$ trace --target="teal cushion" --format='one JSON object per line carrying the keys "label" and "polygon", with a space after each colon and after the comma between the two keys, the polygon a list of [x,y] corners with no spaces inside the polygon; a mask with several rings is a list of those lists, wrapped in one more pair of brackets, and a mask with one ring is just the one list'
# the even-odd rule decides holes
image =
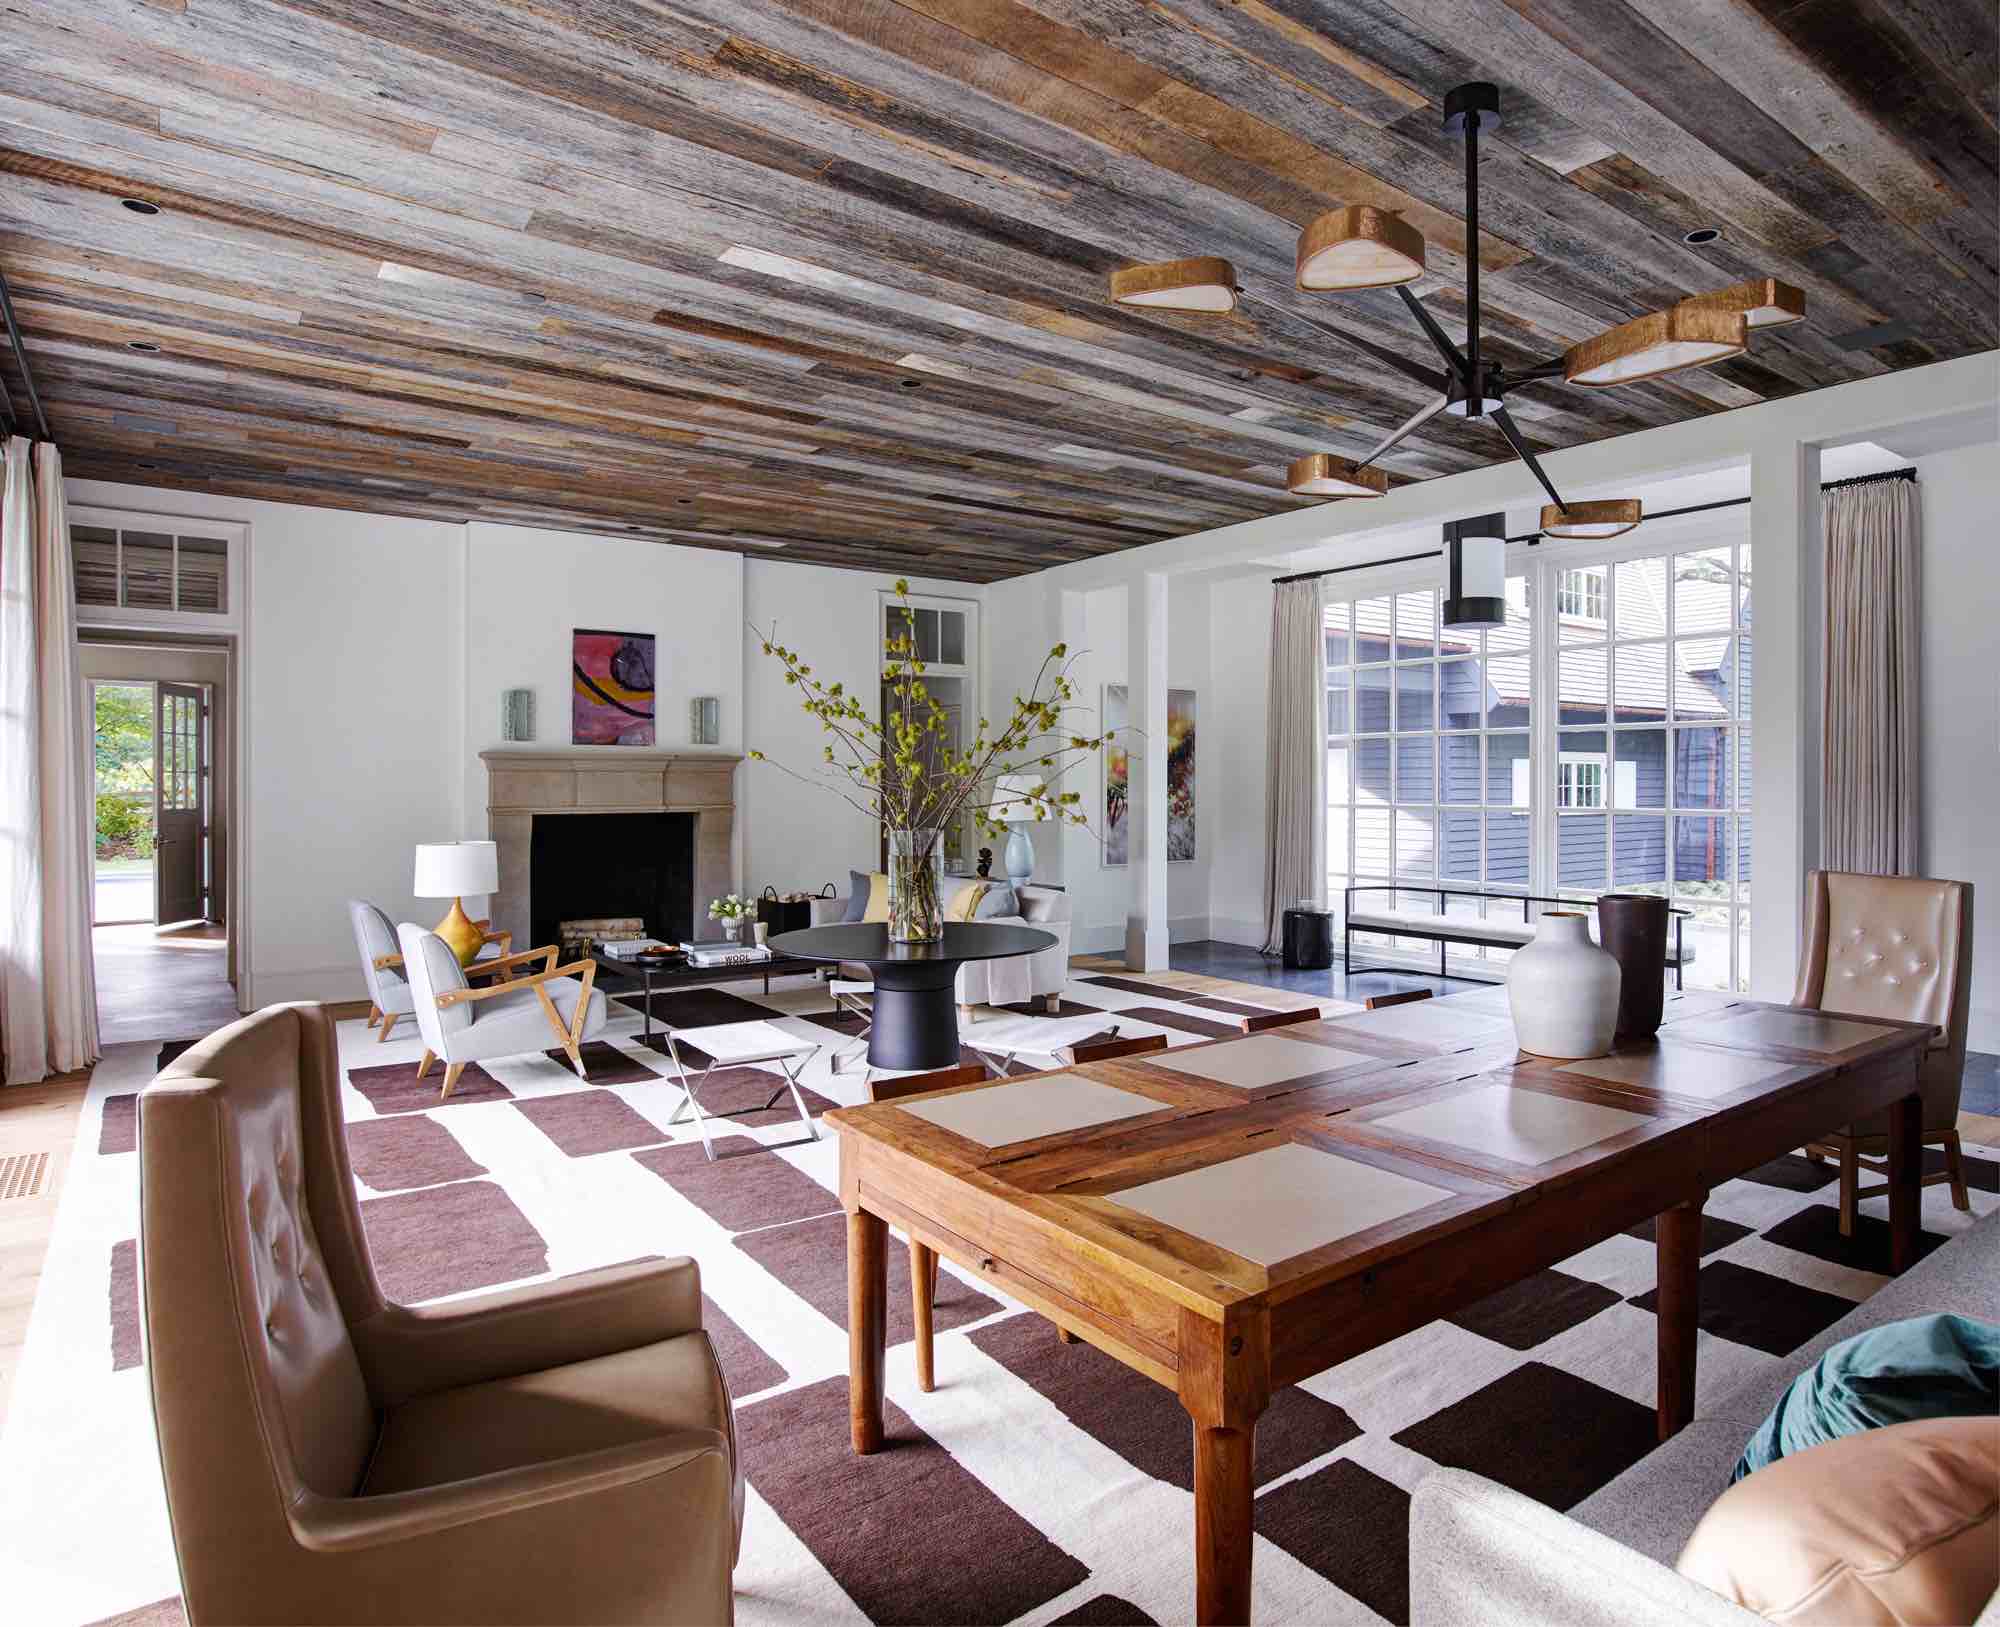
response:
{"label": "teal cushion", "polygon": [[1781,1458],[1819,1444],[1881,1426],[1940,1417],[1993,1414],[2000,1405],[2000,1326],[1942,1313],[1884,1324],[1835,1345],[1791,1383],[1750,1440],[1731,1477],[1731,1484]]}

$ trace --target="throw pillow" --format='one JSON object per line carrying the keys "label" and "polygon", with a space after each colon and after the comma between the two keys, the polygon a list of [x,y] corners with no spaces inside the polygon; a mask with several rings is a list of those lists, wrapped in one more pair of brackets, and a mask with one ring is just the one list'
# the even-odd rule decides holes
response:
{"label": "throw pillow", "polygon": [[843,918],[843,923],[855,923],[863,920],[867,910],[870,894],[870,877],[867,873],[856,870],[850,870],[850,887],[846,902],[846,908]]}
{"label": "throw pillow", "polygon": [[2000,1407],[2000,1326],[1942,1313],[1885,1324],[1834,1345],[1813,1366],[1793,1380],[1748,1443],[1731,1477],[1732,1484],[1789,1454],[1861,1431],[1920,1419],[1968,1415],[1992,1416]]}
{"label": "throw pillow", "polygon": [[947,897],[944,904],[943,916],[947,921],[964,922],[972,920],[989,889],[990,884],[983,880],[968,880],[960,883]]}
{"label": "throw pillow", "polygon": [[886,923],[889,919],[888,894],[888,878],[886,873],[876,872],[866,876],[867,888],[865,907],[860,919],[869,923]]}
{"label": "throw pillow", "polygon": [[973,919],[993,919],[1020,915],[1020,903],[1017,893],[1012,887],[1000,884],[990,885],[979,901]]}
{"label": "throw pillow", "polygon": [[1990,1415],[1906,1422],[1829,1442],[1786,1457],[1724,1492],[1698,1524],[1678,1562],[1680,1574],[1759,1614],[1792,1627],[1859,1627],[1863,1624],[1966,1623],[1977,1617],[2000,1581],[2000,1420]]}

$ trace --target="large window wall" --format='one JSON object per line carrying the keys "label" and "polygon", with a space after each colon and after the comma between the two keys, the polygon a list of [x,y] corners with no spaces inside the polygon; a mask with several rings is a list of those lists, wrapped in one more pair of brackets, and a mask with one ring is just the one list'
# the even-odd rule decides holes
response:
{"label": "large window wall", "polygon": [[[1747,988],[1750,862],[1751,553],[1747,543],[1709,535],[1666,546],[1585,551],[1575,544],[1515,550],[1505,628],[1463,635],[1438,626],[1439,594],[1432,586],[1341,597],[1330,577],[1326,608],[1329,891],[1337,906],[1347,885],[1407,884],[1585,897],[1612,889],[1663,894],[1691,913],[1682,926],[1695,950],[1689,986]],[[1518,915],[1518,906],[1452,899],[1451,912]],[[1436,896],[1400,892],[1405,907],[1436,908]],[[1506,951],[1462,953],[1504,962]]]}

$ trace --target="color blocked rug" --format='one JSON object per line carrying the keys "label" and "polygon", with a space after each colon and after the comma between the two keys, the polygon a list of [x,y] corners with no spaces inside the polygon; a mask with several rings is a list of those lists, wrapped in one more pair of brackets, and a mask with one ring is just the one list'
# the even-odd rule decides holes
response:
{"label": "color blocked rug", "polygon": [[[770,1068],[716,1070],[703,1102],[732,1111],[708,1163],[690,1126],[669,1123],[681,1097],[668,1058],[641,1042],[638,1010],[614,1004],[612,1025],[588,1051],[589,1084],[542,1054],[468,1067],[448,1104],[414,1076],[420,1041],[377,1042],[358,1020],[340,1026],[349,1137],[368,1237],[388,1292],[409,1301],[457,1296],[651,1254],[692,1254],[702,1265],[706,1322],[735,1393],[750,1493],[735,1607],[744,1624],[1174,1622],[1188,1617],[1193,1587],[1190,1427],[1174,1396],[945,1265],[936,1319],[938,1389],[915,1389],[905,1250],[890,1249],[888,1451],[860,1460],[847,1447],[845,1247],[832,1138],[794,1146],[800,1127]],[[1261,1623],[1406,1620],[1409,1491],[1434,1463],[1472,1468],[1564,1509],[1652,1449],[1653,1250],[1643,1228],[1275,1397],[1258,1430],[1255,1616]],[[177,1586],[147,1414],[137,1312],[135,1095],[157,1067],[156,1049],[121,1048],[97,1069],[0,1448],[0,1592],[9,1622],[73,1625],[135,1613],[167,1621]],[[1715,1191],[1703,1238],[1700,1380],[1706,1394],[1772,1368],[1886,1280],[1886,1226],[1876,1199],[1851,1242],[1837,1234],[1831,1171],[1789,1157]],[[655,1024],[766,1018],[826,1046],[803,1075],[810,1111],[862,1099],[858,1042],[815,983],[656,995]],[[1297,996],[1112,976],[1073,980],[1065,1009],[1102,1011],[1123,1031],[1190,1043]],[[2000,1204],[2000,1163],[1968,1146],[1974,1216],[1958,1215],[1941,1186],[1924,1191],[1927,1247]]]}

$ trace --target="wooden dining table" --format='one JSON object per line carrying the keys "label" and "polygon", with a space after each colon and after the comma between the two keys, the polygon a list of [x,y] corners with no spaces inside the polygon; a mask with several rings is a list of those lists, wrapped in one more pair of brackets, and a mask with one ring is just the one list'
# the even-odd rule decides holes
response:
{"label": "wooden dining table", "polygon": [[1664,1440],[1693,1417],[1701,1215],[1709,1190],[1840,1126],[1887,1109],[1892,1269],[1912,1264],[1918,1241],[1920,1062],[1935,1030],[1692,992],[1670,1001],[1659,1036],[1598,1059],[1564,1063],[1518,1052],[1504,1005],[1488,995],[1433,1001],[833,1111],[848,1232],[851,1434],[857,1454],[882,1446],[888,1227],[910,1239],[920,1386],[930,1388],[932,1258],[939,1255],[1177,1394],[1192,1422],[1197,1621],[1245,1623],[1251,1606],[1253,1435],[1272,1393],[1463,1307],[1656,1216],[1659,1434]]}

